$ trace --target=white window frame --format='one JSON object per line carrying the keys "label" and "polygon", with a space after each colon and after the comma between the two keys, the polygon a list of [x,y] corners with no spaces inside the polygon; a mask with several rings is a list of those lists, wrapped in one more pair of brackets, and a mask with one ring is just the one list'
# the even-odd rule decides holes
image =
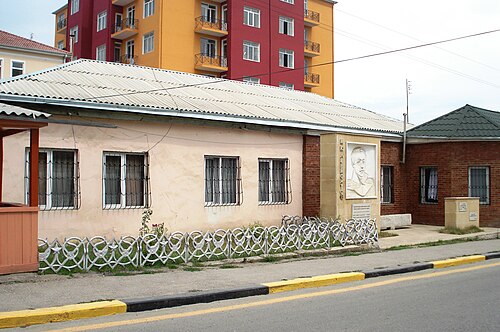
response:
{"label": "white window frame", "polygon": [[[11,65],[10,76],[11,77],[20,76],[25,74],[26,72],[26,62],[22,60],[18,60],[12,59],[10,65]],[[18,75],[13,75],[13,71],[14,69],[19,70],[19,68],[18,67],[14,67],[14,64],[15,62],[20,63],[22,63],[22,73]]]}
{"label": "white window frame", "polygon": [[260,84],[260,78],[256,77],[244,77],[243,79],[243,83],[244,82],[251,84]]}
{"label": "white window frame", "polygon": [[151,16],[154,15],[155,9],[155,0],[144,0],[143,14],[143,18],[146,18]]}
{"label": "white window frame", "polygon": [[[259,158],[258,162],[259,178],[259,194],[258,192],[259,205],[270,205],[289,204],[290,192],[289,194],[290,184],[290,179],[289,158],[274,158],[270,159],[266,158]],[[274,184],[275,186],[274,173],[274,163],[278,161],[284,162],[284,172],[283,176],[284,186],[283,201],[275,201],[274,195],[275,191]],[[269,163],[269,173],[267,174],[268,180],[267,185],[267,189],[268,195],[267,200],[262,200],[260,196],[260,191],[261,181],[263,181],[260,177],[260,167],[261,163]]]}
{"label": "white window frame", "polygon": [[[108,152],[104,152],[103,155],[102,165],[103,169],[102,194],[102,203],[104,209],[123,209],[144,208],[149,206],[148,180],[149,172],[148,157],[147,153]],[[127,155],[138,155],[143,156],[144,173],[143,186],[143,205],[138,206],[134,205],[126,205],[127,201],[126,194],[126,182],[125,178],[127,173],[127,166],[126,159]],[[116,204],[106,204],[106,181],[107,176],[106,171],[106,156],[115,156],[120,157],[120,193],[120,203]]]}
{"label": "white window frame", "polygon": [[4,58],[0,58],[0,80],[4,78],[4,71],[5,63]]}
{"label": "white window frame", "polygon": [[[218,16],[218,6],[213,4],[207,3],[203,3],[202,1],[201,6],[201,10],[202,20],[206,22],[210,22],[214,23],[217,22]],[[208,13],[210,13],[210,15],[204,15]]]}
{"label": "white window frame", "polygon": [[[39,205],[40,210],[75,210],[79,208],[78,200],[80,195],[79,190],[78,177],[79,179],[78,150],[68,149],[62,149],[40,148],[39,153],[47,153],[46,178],[46,205]],[[54,206],[52,202],[53,184],[51,180],[53,177],[53,152],[57,151],[73,152],[74,164],[73,176],[74,186],[73,206],[62,207]],[[29,158],[30,154],[30,150],[26,148],[25,165],[25,203],[29,205],[30,173],[30,162]]]}
{"label": "white window frame", "polygon": [[[439,194],[439,175],[438,168],[434,166],[425,166],[420,168],[420,204],[438,204]],[[435,170],[435,181],[436,179],[435,189],[429,184],[430,188],[426,186],[426,183],[430,182],[430,178],[428,179],[426,174],[426,170]],[[431,189],[435,191],[435,193],[427,194]],[[435,199],[426,197],[430,195],[435,197]],[[429,175],[432,176],[432,174]]]}
{"label": "white window frame", "polygon": [[106,10],[101,12],[97,15],[97,32],[101,31],[107,28],[107,12]]}
{"label": "white window frame", "polygon": [[[294,52],[293,50],[283,49],[279,49],[279,66],[281,67],[294,69]],[[285,57],[288,60],[286,61],[285,62]],[[287,62],[286,64],[284,63]]]}
{"label": "white window frame", "polygon": [[[200,53],[204,56],[210,57],[217,58],[218,54],[217,52],[218,44],[216,39],[206,38],[200,38]],[[213,45],[213,48],[214,54],[209,54],[202,49],[202,47],[205,41],[206,41],[205,45]]]}
{"label": "white window frame", "polygon": [[64,41],[62,40],[60,41],[58,41],[57,48],[61,50],[63,50],[65,46],[64,43]]}
{"label": "white window frame", "polygon": [[279,82],[279,87],[287,90],[294,90],[294,84],[285,82]]}
{"label": "white window frame", "polygon": [[259,9],[246,6],[244,6],[244,9],[243,24],[251,27],[260,28],[260,11]]}
{"label": "white window frame", "polygon": [[69,32],[69,36],[74,35],[73,40],[73,42],[74,44],[78,43],[78,39],[79,31],[78,25],[72,27]]}
{"label": "white window frame", "polygon": [[101,61],[106,61],[106,44],[103,44],[96,47],[96,60]]}
{"label": "white window frame", "polygon": [[71,0],[71,9],[70,14],[72,15],[78,12],[79,12],[79,7],[80,1],[78,0]]}
{"label": "white window frame", "polygon": [[[241,172],[240,157],[236,156],[218,156],[206,155],[204,158],[205,175],[204,176],[205,180],[204,193],[205,197],[204,199],[205,203],[205,207],[218,206],[236,206],[241,204],[241,198],[242,194],[240,186],[241,182]],[[223,184],[224,180],[222,172],[222,159],[231,159],[235,160],[235,184],[234,182],[235,190],[235,202],[223,202],[224,195],[223,188]],[[218,193],[210,192],[211,200],[207,200],[207,182],[209,181],[207,173],[207,160],[218,160],[218,166],[217,170],[218,174],[218,185],[219,191]],[[218,196],[217,198],[214,196]]]}
{"label": "white window frame", "polygon": [[256,62],[260,62],[260,43],[252,42],[253,41],[244,40],[243,43],[243,59],[246,60]]}
{"label": "white window frame", "polygon": [[150,53],[154,51],[154,30],[143,35],[142,52],[144,54]]}
{"label": "white window frame", "polygon": [[[134,57],[135,55],[135,41],[133,40],[128,40],[126,43],[125,49],[125,53],[128,59],[130,59]],[[134,52],[128,52],[132,50]]]}
{"label": "white window frame", "polygon": [[485,174],[485,180],[486,199],[485,201],[481,201],[481,196],[479,203],[482,205],[489,205],[491,200],[490,195],[490,167],[488,166],[472,166],[468,167],[468,196],[471,197],[478,197],[475,195],[473,196],[472,192],[471,183],[471,170],[476,169],[482,169],[486,171]]}
{"label": "white window frame", "polygon": [[292,4],[294,4],[294,0],[282,0],[280,1],[290,4],[294,5]]}
{"label": "white window frame", "polygon": [[284,34],[290,36],[294,36],[294,19],[292,18],[287,17],[283,16],[279,16],[279,32],[280,34]]}

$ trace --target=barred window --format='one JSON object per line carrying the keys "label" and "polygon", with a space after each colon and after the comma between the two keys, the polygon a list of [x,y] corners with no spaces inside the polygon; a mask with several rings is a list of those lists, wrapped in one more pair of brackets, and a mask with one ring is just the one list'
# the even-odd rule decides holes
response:
{"label": "barred window", "polygon": [[480,204],[490,204],[489,183],[489,167],[481,166],[481,167],[478,166],[474,167],[469,167],[468,172],[468,197],[479,197]]}
{"label": "barred window", "polygon": [[289,180],[289,166],[288,159],[259,159],[259,204],[263,205],[270,204],[288,204],[290,196],[289,187],[290,189]]}
{"label": "barred window", "polygon": [[381,203],[393,203],[393,167],[391,166],[382,166],[381,169]]}
{"label": "barred window", "polygon": [[240,187],[241,181],[239,159],[238,157],[227,157],[205,156],[205,206],[230,205],[239,205],[242,194]]}
{"label": "barred window", "polygon": [[147,154],[143,153],[125,153],[105,152],[103,159],[103,203],[104,209],[137,208],[149,207],[149,199],[150,195],[149,190]]}
{"label": "barred window", "polygon": [[[77,159],[77,152],[73,150],[40,149],[39,153],[38,196],[39,206],[40,210],[78,209],[80,200],[79,185],[79,167]],[[29,150],[26,155],[26,203],[29,202],[30,193],[29,188],[30,169]]]}
{"label": "barred window", "polygon": [[436,167],[421,167],[420,170],[420,191],[421,203],[438,203],[438,172]]}

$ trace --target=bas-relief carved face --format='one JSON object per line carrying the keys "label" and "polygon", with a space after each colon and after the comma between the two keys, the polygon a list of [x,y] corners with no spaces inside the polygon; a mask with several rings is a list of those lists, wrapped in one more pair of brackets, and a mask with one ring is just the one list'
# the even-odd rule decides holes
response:
{"label": "bas-relief carved face", "polygon": [[351,154],[351,161],[354,171],[361,182],[369,176],[367,172],[366,171],[366,153],[363,148],[359,147],[355,147],[357,148],[354,148]]}

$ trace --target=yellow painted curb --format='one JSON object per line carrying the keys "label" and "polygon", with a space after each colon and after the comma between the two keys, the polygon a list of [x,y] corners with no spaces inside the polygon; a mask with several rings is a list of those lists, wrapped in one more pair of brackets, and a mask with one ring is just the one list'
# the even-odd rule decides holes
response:
{"label": "yellow painted curb", "polygon": [[111,301],[103,301],[97,302],[46,308],[7,312],[0,312],[0,328],[6,328],[19,327],[37,324],[43,324],[53,322],[57,322],[102,316],[117,314],[118,313],[126,313],[126,304],[120,301],[115,300]]}
{"label": "yellow painted curb", "polygon": [[325,286],[347,282],[354,281],[362,280],[366,277],[364,273],[354,272],[349,273],[342,273],[319,276],[312,277],[308,278],[300,278],[291,280],[267,283],[262,285],[269,287],[269,293],[271,294],[280,292],[291,291],[304,288],[308,288]]}
{"label": "yellow painted curb", "polygon": [[443,268],[460,265],[474,263],[482,261],[483,261],[487,258],[483,255],[475,255],[471,256],[468,256],[450,259],[443,260],[439,261],[435,261],[431,262],[433,264],[434,268]]}

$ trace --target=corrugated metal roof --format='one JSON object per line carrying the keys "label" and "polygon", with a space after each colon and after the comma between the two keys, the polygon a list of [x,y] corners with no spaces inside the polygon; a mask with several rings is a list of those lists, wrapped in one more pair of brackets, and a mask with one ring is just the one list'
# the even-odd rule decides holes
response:
{"label": "corrugated metal roof", "polygon": [[57,54],[64,56],[68,54],[68,52],[56,48],[45,44],[16,35],[10,33],[2,30],[0,30],[0,46],[4,46],[24,49],[28,50],[32,50]]}
{"label": "corrugated metal roof", "polygon": [[227,121],[232,121],[237,118],[248,123],[265,123],[269,125],[293,123],[295,127],[306,129],[317,129],[332,130],[332,127],[387,133],[402,132],[403,122],[351,105],[347,104],[312,93],[289,90],[263,85],[257,85],[241,82],[153,68],[81,59],[77,61],[0,83],[0,99],[11,99],[16,96],[25,101],[31,97],[49,104],[114,109],[118,107],[127,112],[146,112],[162,115],[186,116],[205,115]]}
{"label": "corrugated metal roof", "polygon": [[480,108],[469,105],[465,105],[464,107],[460,108],[435,119],[420,125],[408,131],[408,137],[449,138],[500,138],[500,112],[493,111]]}
{"label": "corrugated metal roof", "polygon": [[21,107],[0,103],[0,115],[14,116],[23,117],[27,117],[35,119],[38,118],[47,118],[51,115],[46,113],[45,113],[27,109]]}

